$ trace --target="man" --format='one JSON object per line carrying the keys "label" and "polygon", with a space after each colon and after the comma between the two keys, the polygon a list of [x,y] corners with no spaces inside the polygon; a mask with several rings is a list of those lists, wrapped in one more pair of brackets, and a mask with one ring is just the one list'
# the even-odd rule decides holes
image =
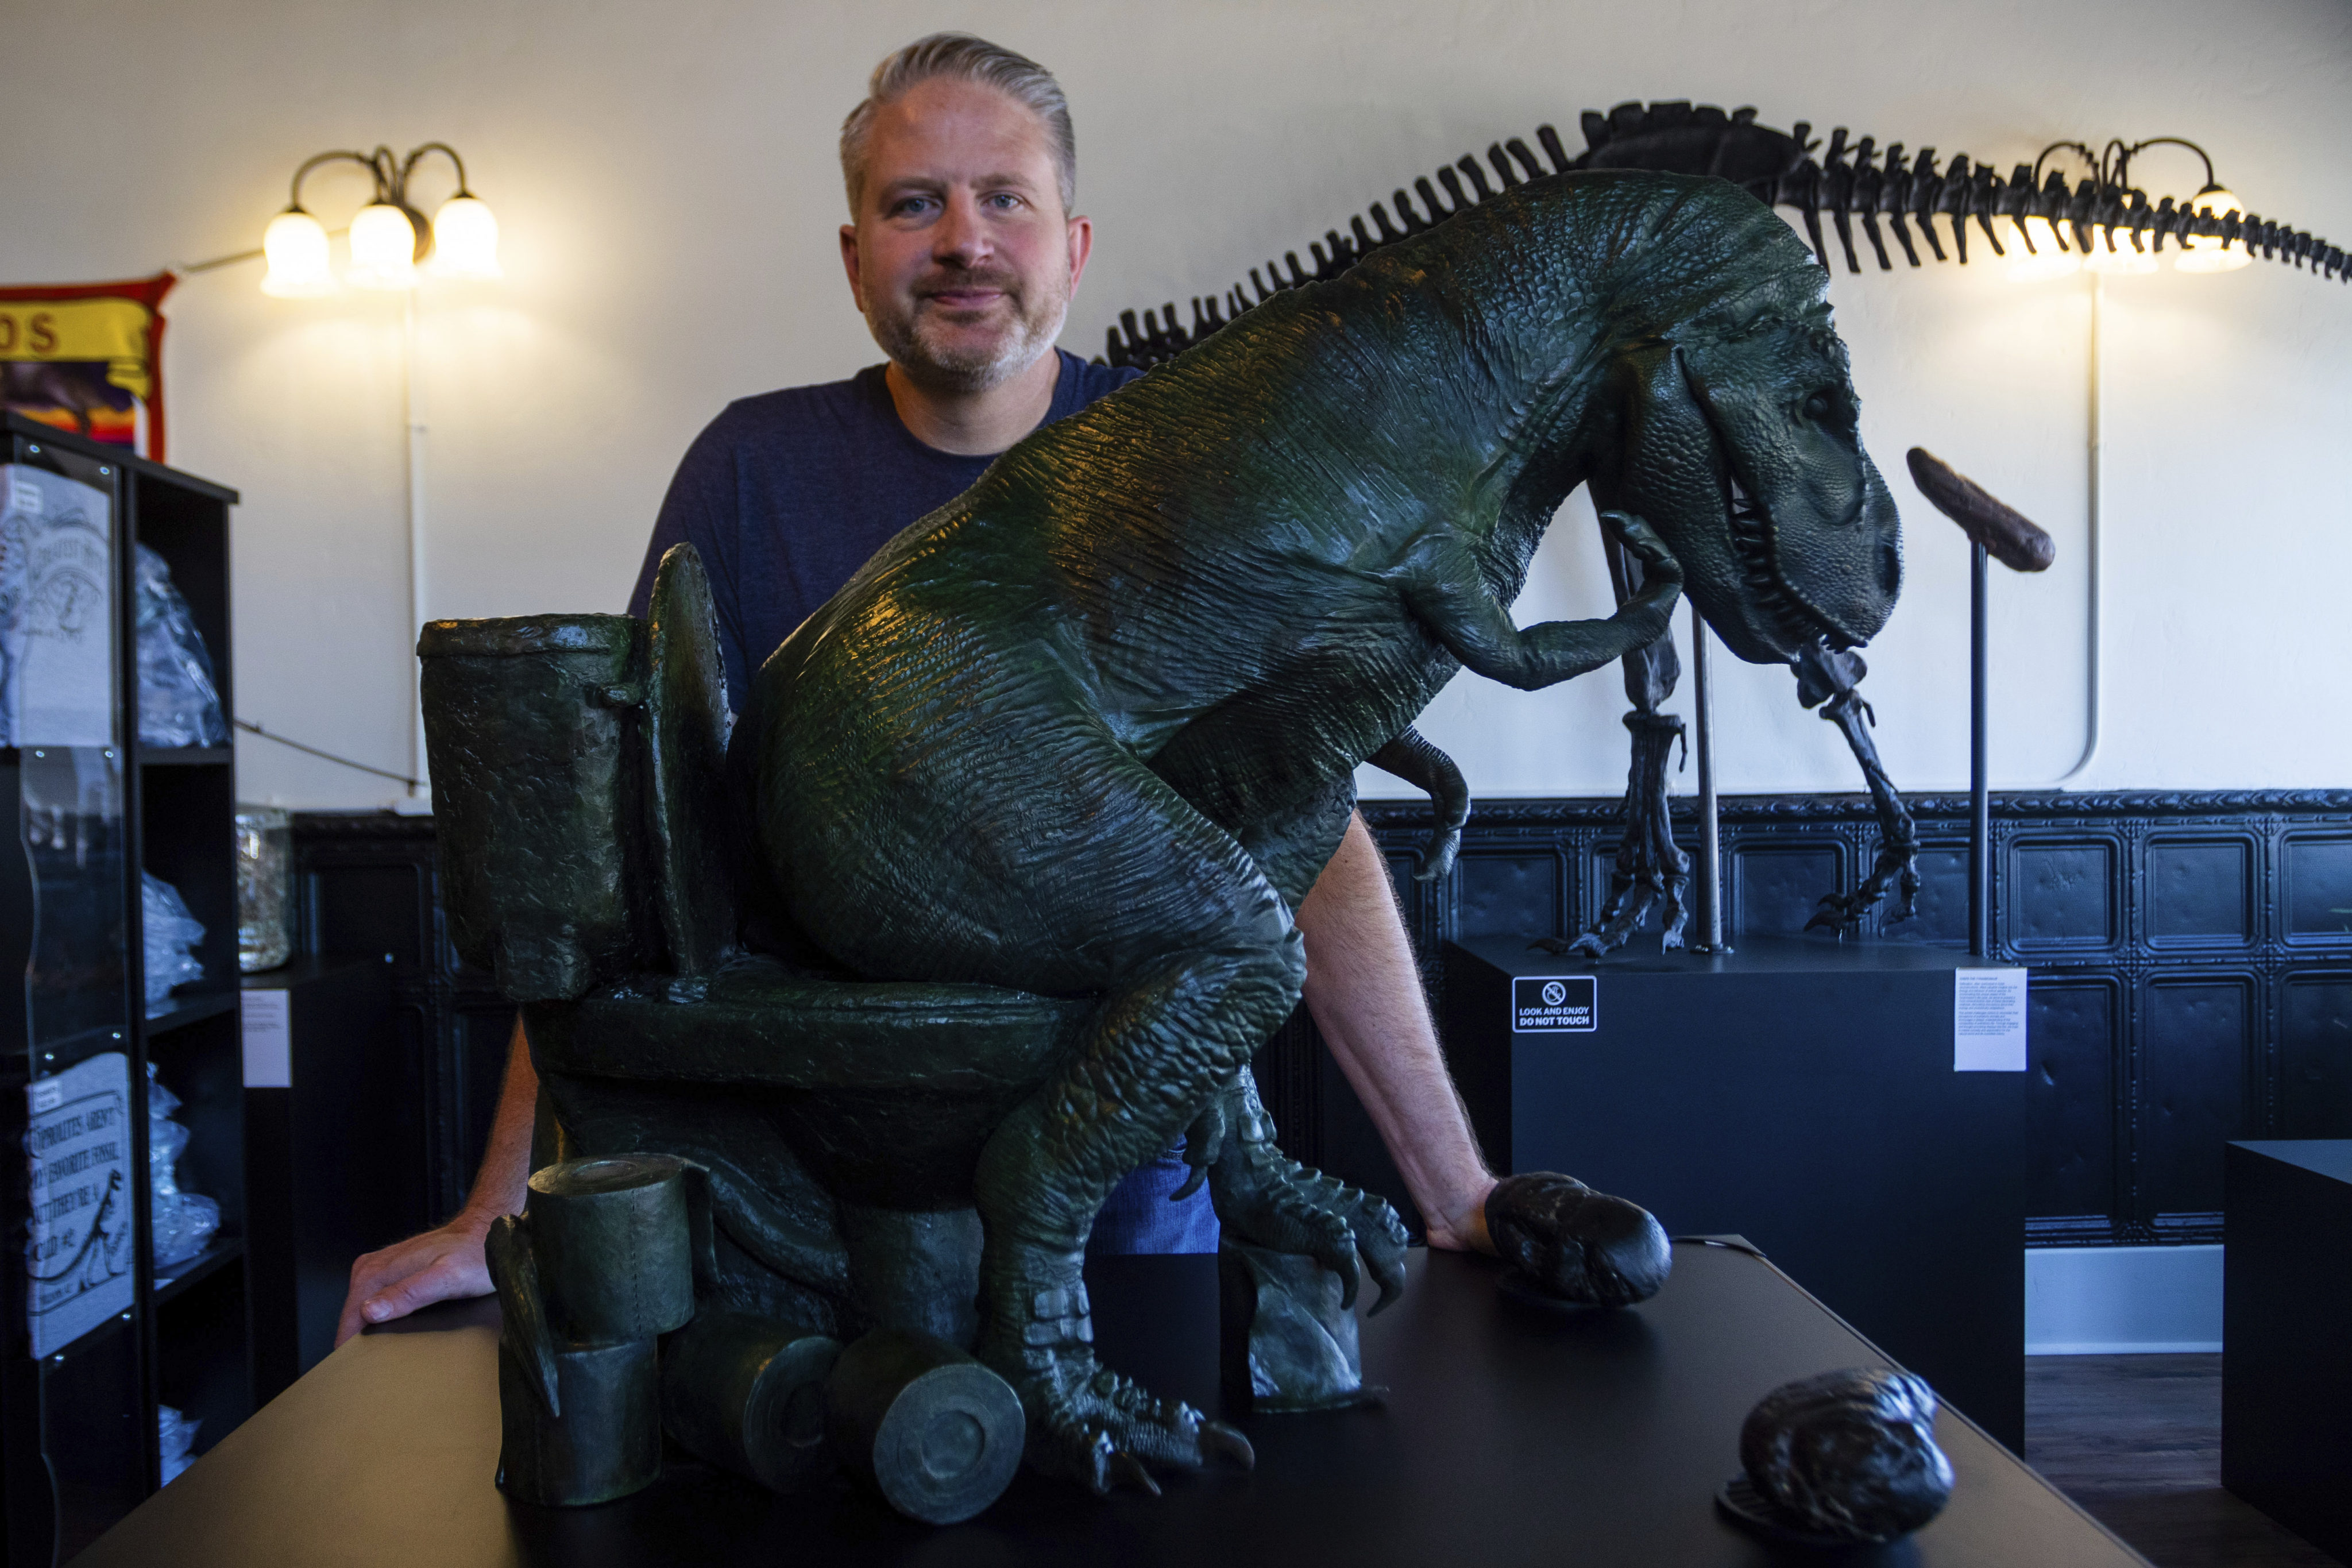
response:
{"label": "man", "polygon": [[[886,58],[843,129],[840,150],[852,220],[839,231],[842,258],[854,300],[889,361],[848,381],[777,392],[732,404],[688,450],[663,505],[632,607],[643,613],[656,561],[672,543],[695,542],[711,578],[730,693],[749,693],[752,669],[889,537],[966,489],[998,455],[1041,425],[1076,411],[1135,374],[1090,365],[1054,347],[1092,247],[1091,221],[1075,215],[1076,147],[1059,84],[1034,62],[964,34],[936,34]],[[1492,1185],[1441,1058],[1382,858],[1358,818],[1295,919],[1307,942],[1306,1004],[1403,1174],[1433,1247],[1489,1249],[1482,1207]],[[442,1299],[488,1292],[481,1240],[493,1220],[522,1207],[537,1084],[519,1023],[489,1145],[465,1211],[444,1226],[356,1261],[337,1340]],[[1170,1203],[1186,1171],[1173,1152],[1124,1182],[1098,1217],[1089,1251],[1210,1251],[1217,1234],[1205,1191]]]}

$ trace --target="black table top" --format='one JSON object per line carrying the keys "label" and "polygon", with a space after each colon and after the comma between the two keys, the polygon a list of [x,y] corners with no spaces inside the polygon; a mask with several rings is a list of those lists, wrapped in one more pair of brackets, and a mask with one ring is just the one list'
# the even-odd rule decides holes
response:
{"label": "black table top", "polygon": [[[1653,1302],[1620,1314],[1529,1307],[1496,1291],[1490,1260],[1415,1250],[1406,1298],[1364,1329],[1366,1374],[1390,1390],[1383,1408],[1251,1419],[1256,1470],[1172,1479],[1159,1500],[1128,1492],[1105,1500],[1026,1474],[981,1519],[942,1531],[914,1524],[845,1488],[786,1500],[677,1458],[653,1489],[609,1506],[565,1510],[510,1506],[491,1484],[499,1445],[493,1302],[432,1309],[401,1332],[373,1331],[343,1346],[78,1559],[86,1568],[130,1564],[503,1568],[518,1563],[640,1565],[739,1563],[1304,1565],[1316,1563],[1729,1565],[1789,1562],[1721,1518],[1712,1499],[1737,1467],[1737,1430],[1751,1403],[1778,1383],[1836,1367],[1885,1364],[1881,1355],[1769,1265],[1740,1250],[1681,1242],[1671,1283]],[[2126,1564],[2144,1562],[1992,1441],[1948,1411],[1937,1432],[1958,1478],[1951,1504],[1925,1531],[1889,1549],[1832,1560],[1920,1565]],[[1213,1258],[1132,1259],[1096,1276],[1099,1342],[1150,1336],[1158,1366],[1118,1358],[1169,1393],[1192,1396],[1213,1379]]]}
{"label": "black table top", "polygon": [[2237,1141],[2231,1145],[2335,1181],[2352,1184],[2352,1140],[2283,1140]]}

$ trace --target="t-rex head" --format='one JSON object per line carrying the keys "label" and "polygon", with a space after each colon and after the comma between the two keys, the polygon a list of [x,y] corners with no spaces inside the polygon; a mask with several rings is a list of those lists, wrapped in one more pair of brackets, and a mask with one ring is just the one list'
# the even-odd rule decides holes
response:
{"label": "t-rex head", "polygon": [[[1663,536],[1685,572],[1685,591],[1733,653],[1753,663],[1785,663],[1820,637],[1841,648],[1867,642],[1888,620],[1902,581],[1899,517],[1888,490],[1857,437],[1858,402],[1822,295],[1828,279],[1799,239],[1762,205],[1724,182],[1704,181],[1644,239],[1654,263],[1620,283],[1610,395],[1615,416],[1591,466],[1596,504],[1641,515]],[[1691,207],[1711,209],[1706,222],[1688,221]]]}

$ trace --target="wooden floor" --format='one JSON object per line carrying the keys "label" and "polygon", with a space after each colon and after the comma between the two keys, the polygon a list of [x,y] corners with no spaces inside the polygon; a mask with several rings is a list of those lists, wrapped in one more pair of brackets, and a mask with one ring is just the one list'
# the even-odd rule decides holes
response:
{"label": "wooden floor", "polygon": [[2033,1468],[2160,1568],[2333,1568],[2336,1562],[2221,1488],[2220,1479],[2221,1355],[2176,1355],[2039,1356],[2028,1358],[2026,1459]]}

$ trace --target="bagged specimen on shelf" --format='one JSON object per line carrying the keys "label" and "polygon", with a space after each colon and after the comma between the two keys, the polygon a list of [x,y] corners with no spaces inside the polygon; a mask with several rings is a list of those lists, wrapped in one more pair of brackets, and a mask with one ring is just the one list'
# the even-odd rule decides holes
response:
{"label": "bagged specimen on shelf", "polygon": [[158,1435],[162,1483],[168,1485],[187,1468],[193,1461],[192,1448],[195,1435],[202,1423],[200,1418],[188,1418],[172,1405],[158,1405]]}
{"label": "bagged specimen on shelf", "polygon": [[228,734],[209,656],[186,603],[174,585],[163,557],[144,543],[137,546],[136,604],[140,743],[158,747],[208,747],[226,744]]}
{"label": "bagged specimen on shelf", "polygon": [[253,973],[275,969],[288,962],[293,948],[293,899],[289,812],[273,805],[240,805],[236,812],[239,962],[242,972]]}
{"label": "bagged specimen on shelf", "polygon": [[170,1118],[183,1102],[157,1079],[152,1062],[149,1063],[148,1107],[152,1264],[159,1269],[190,1259],[204,1250],[219,1226],[220,1208],[215,1199],[180,1191],[173,1169],[189,1141],[189,1129]]}
{"label": "bagged specimen on shelf", "polygon": [[203,977],[205,970],[193,952],[205,936],[205,926],[194,919],[176,889],[142,870],[142,908],[146,1004],[151,1007],[168,1000],[173,988]]}

